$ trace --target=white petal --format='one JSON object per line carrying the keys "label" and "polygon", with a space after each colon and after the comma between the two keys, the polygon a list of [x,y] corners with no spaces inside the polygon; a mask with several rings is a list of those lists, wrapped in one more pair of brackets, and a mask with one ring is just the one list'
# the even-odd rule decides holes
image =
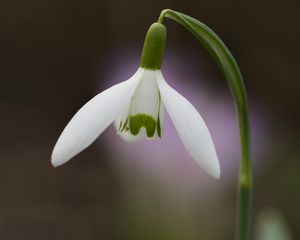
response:
{"label": "white petal", "polygon": [[126,106],[123,107],[123,111],[118,115],[114,121],[114,123],[117,133],[120,133],[121,131],[120,127],[123,127],[126,122],[127,118],[128,120],[130,108],[131,102],[130,100],[126,105]]}
{"label": "white petal", "polygon": [[115,85],[97,95],[83,106],[75,115],[64,129],[57,142],[52,153],[51,162],[53,166],[58,166],[63,164],[90,145],[108,126],[116,117],[121,112],[123,107],[127,105],[131,98],[140,80],[144,70],[139,68],[138,70],[129,80]]}
{"label": "white petal", "polygon": [[152,117],[152,118],[156,120],[159,113],[159,91],[156,80],[156,71],[152,70],[145,70],[142,79],[139,84],[134,94],[131,104],[130,111],[130,115],[133,116],[139,114],[145,114]]}
{"label": "white petal", "polygon": [[216,178],[220,178],[220,167],[218,159],[211,136],[207,127],[200,115],[190,102],[182,96],[167,84],[162,75],[160,71],[157,71],[157,80],[161,96],[164,104],[169,115],[184,145],[188,152],[195,161],[207,172],[211,175]]}
{"label": "white petal", "polygon": [[[125,107],[123,112],[115,119],[115,125],[121,138],[127,141],[136,141],[140,139],[144,136],[148,139],[152,139],[155,137],[155,133],[157,133],[157,121],[159,117],[161,111],[163,111],[163,104],[160,105],[161,101],[157,84],[156,77],[156,70],[149,70],[145,69],[145,70],[139,84],[136,89],[135,92],[127,106]],[[148,118],[151,122],[151,124],[147,123],[147,121],[144,122],[144,118]],[[140,134],[142,130],[145,134]],[[161,132],[159,132],[158,136],[161,136]]]}
{"label": "white petal", "polygon": [[128,104],[127,102],[127,106],[125,106],[123,111],[114,121],[115,127],[118,135],[125,141],[130,142],[134,142],[140,140],[143,136],[143,134],[141,130],[138,135],[132,135],[128,129],[127,132],[124,128],[122,132],[121,129],[120,130],[121,120],[123,125],[121,127],[124,127],[124,123],[125,124],[128,117],[129,117],[129,113],[131,104],[131,102],[130,100]]}
{"label": "white petal", "polygon": [[122,139],[127,142],[135,142],[143,138],[146,134],[143,132],[145,132],[144,129],[141,129],[139,133],[137,135],[133,135],[129,132],[131,131],[126,131],[118,132],[118,134],[121,138]]}

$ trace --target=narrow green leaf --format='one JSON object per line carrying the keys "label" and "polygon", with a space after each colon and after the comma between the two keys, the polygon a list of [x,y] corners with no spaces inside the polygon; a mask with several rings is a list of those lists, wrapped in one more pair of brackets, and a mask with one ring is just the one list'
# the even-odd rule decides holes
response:
{"label": "narrow green leaf", "polygon": [[161,12],[158,22],[162,22],[165,16],[181,24],[196,37],[196,38],[208,51],[217,63],[226,79],[236,105],[238,119],[239,123],[241,148],[241,160],[239,176],[239,211],[238,224],[237,239],[242,240],[249,240],[251,195],[252,183],[252,174],[250,154],[250,143],[249,122],[247,96],[242,75],[236,62],[233,56],[224,43],[209,27],[196,19],[182,13],[168,9]]}
{"label": "narrow green leaf", "polygon": [[242,164],[243,169],[240,181],[243,182],[244,187],[248,187],[252,185],[250,159],[249,128],[247,102],[247,96],[242,75],[236,62],[233,56],[224,43],[210,28],[201,22],[187,15],[168,9],[161,12],[167,17],[179,23],[192,33],[201,44],[208,50],[219,66],[227,81],[237,107],[240,127],[240,131],[242,154],[243,163]]}

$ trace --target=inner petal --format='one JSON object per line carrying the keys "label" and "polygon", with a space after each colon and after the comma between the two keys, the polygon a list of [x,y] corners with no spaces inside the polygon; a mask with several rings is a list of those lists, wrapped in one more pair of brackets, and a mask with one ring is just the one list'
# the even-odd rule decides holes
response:
{"label": "inner petal", "polygon": [[125,107],[123,111],[117,117],[114,122],[115,123],[115,127],[118,133],[122,132],[125,129],[129,130],[128,123],[129,112],[131,103],[131,99],[130,101]]}
{"label": "inner petal", "polygon": [[125,130],[121,132],[118,132],[118,135],[125,141],[130,142],[134,142],[140,140],[145,135],[143,131],[140,131],[137,135],[133,135],[129,130]]}
{"label": "inner petal", "polygon": [[146,70],[142,79],[138,86],[134,95],[131,102],[130,112],[129,123],[130,132],[134,135],[138,134],[141,128],[145,128],[147,137],[150,138],[154,137],[155,133],[157,129],[157,122],[159,117],[160,99],[159,91],[156,80],[156,76],[155,71],[151,70]]}

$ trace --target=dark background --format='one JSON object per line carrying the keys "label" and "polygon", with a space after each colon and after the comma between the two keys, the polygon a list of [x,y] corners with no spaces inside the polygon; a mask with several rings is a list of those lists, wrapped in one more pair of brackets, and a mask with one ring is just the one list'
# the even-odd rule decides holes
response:
{"label": "dark background", "polygon": [[[254,222],[260,211],[269,206],[277,209],[285,219],[295,239],[300,239],[299,223],[300,182],[299,117],[299,63],[300,22],[298,1],[265,1],[136,1],[24,0],[0,0],[0,105],[1,109],[0,128],[0,238],[5,240],[20,239],[166,239],[233,239],[234,232],[236,172],[228,184],[222,184],[222,177],[219,181],[211,180],[210,185],[218,185],[217,192],[204,197],[200,193],[205,186],[199,185],[199,198],[193,206],[183,204],[162,196],[169,195],[160,187],[163,183],[144,176],[142,170],[132,175],[133,170],[114,165],[112,152],[117,150],[101,136],[95,144],[75,158],[71,163],[55,169],[50,164],[51,151],[62,129],[78,109],[95,94],[109,85],[127,79],[132,72],[120,79],[108,79],[111,73],[119,70],[116,63],[119,53],[129,57],[138,66],[138,55],[141,50],[145,33],[149,25],[157,19],[161,10],[167,8],[178,10],[199,19],[208,25],[223,39],[238,61],[246,82],[250,104],[264,109],[265,127],[269,129],[268,146],[259,161],[272,163],[261,169],[257,168],[254,180]],[[168,29],[167,59],[172,58],[172,53],[178,50],[178,57],[184,59],[185,72],[197,72],[200,68],[203,75],[212,81],[205,82],[211,92],[228,92],[226,84],[218,68],[206,51],[180,26],[166,18],[165,23]],[[197,76],[185,84],[197,83]],[[203,179],[210,177],[201,172]],[[172,72],[165,64],[165,71]]]}

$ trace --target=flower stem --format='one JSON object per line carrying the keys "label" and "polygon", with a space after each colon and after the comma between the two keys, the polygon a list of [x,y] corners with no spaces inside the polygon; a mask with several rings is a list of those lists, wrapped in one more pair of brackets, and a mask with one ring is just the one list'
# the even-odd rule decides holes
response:
{"label": "flower stem", "polygon": [[247,105],[247,98],[243,106],[239,106],[238,116],[239,120],[240,133],[241,151],[241,158],[239,175],[238,188],[238,210],[236,239],[239,240],[250,240],[250,224],[252,189],[252,170],[250,156],[250,152],[249,121]]}
{"label": "flower stem", "polygon": [[158,23],[161,23],[162,24],[164,20],[165,15],[170,11],[173,11],[169,9],[164,9],[161,13],[158,19]]}
{"label": "flower stem", "polygon": [[182,25],[195,36],[198,41],[208,50],[219,66],[227,82],[236,106],[238,120],[239,120],[241,156],[238,185],[238,210],[236,238],[238,240],[250,240],[250,221],[252,186],[252,171],[250,153],[250,139],[249,122],[247,96],[243,78],[237,63],[233,56],[224,43],[210,28],[198,20],[187,15],[170,9],[164,9],[161,13],[157,22],[162,23],[165,17],[167,17]]}

